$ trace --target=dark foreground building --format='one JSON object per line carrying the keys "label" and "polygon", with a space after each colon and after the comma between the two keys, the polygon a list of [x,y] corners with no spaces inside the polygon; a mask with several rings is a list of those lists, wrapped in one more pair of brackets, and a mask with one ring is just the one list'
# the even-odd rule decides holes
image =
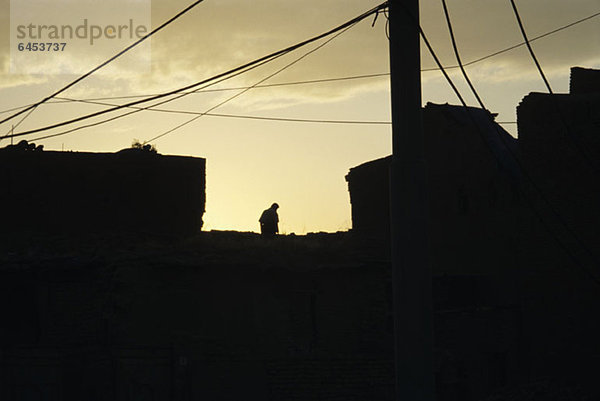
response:
{"label": "dark foreground building", "polygon": [[[491,382],[505,387],[504,394],[492,399],[599,399],[594,380],[600,359],[600,321],[594,317],[600,306],[600,235],[600,188],[598,178],[600,95],[598,91],[599,71],[572,69],[571,87],[574,93],[553,95],[533,93],[525,97],[518,108],[519,140],[514,140],[482,110],[470,109],[470,117],[462,107],[428,104],[423,110],[423,117],[430,203],[430,256],[434,278],[434,297],[440,299],[441,294],[435,283],[451,279],[472,308],[465,310],[461,336],[474,332],[472,325],[478,321],[477,310],[513,310],[514,321],[506,320],[505,334],[512,332],[516,335],[499,347],[491,345],[490,339],[504,336],[494,329],[490,314],[482,318],[495,335],[482,336],[460,348],[446,340],[442,316],[437,312],[434,319],[436,350],[450,356],[454,383],[465,393],[456,399],[477,399],[495,391],[482,385],[478,374],[486,371]],[[353,230],[371,244],[385,244],[389,237],[389,157],[352,168],[347,177],[352,205]],[[539,398],[528,398],[514,389],[546,380],[555,383],[566,380],[578,395],[560,390],[540,390]],[[445,375],[437,370],[438,391]]]}
{"label": "dark foreground building", "polygon": [[[385,256],[374,257],[362,249],[361,242],[350,233],[286,236],[267,242],[257,234],[208,232],[183,241],[139,241],[125,237],[78,239],[62,238],[32,246],[13,244],[0,257],[1,368],[0,400],[278,400],[394,400],[390,265]],[[493,282],[487,277],[437,275],[434,281],[436,328],[436,371],[439,400],[475,400],[503,386],[519,382],[518,360],[522,334],[519,330],[519,310],[512,305],[495,303]]]}
{"label": "dark foreground building", "polygon": [[[369,401],[394,399],[391,287],[388,237],[387,158],[353,168],[348,175],[354,225],[352,232],[279,237],[266,241],[257,234],[229,232],[198,232],[204,207],[204,160],[138,153],[98,155],[31,151],[20,154],[25,176],[2,153],[3,167],[24,178],[12,185],[9,206],[21,208],[23,228],[16,216],[10,216],[14,228],[0,243],[0,401],[227,400]],[[560,177],[545,176],[546,167],[528,169],[547,178],[546,188],[557,207],[589,242],[597,225],[596,191],[589,189],[589,198],[568,197],[561,185],[592,187],[585,172],[571,169],[575,161],[545,145],[542,138],[556,123],[536,129],[553,116],[538,95],[529,95],[519,108],[519,141],[515,140],[490,120],[488,112],[474,109],[470,118],[461,107],[429,104],[423,111],[429,169],[431,255],[433,278],[436,391],[438,401],[600,400],[595,381],[600,360],[599,287],[558,244],[526,200],[533,192],[511,155],[517,155],[523,164],[545,161],[548,155],[530,156],[533,150],[552,152]],[[596,110],[588,98],[563,116],[572,126],[591,127],[583,137],[592,139],[598,113],[587,111],[588,120],[581,119],[579,110]],[[48,201],[67,215],[31,215],[44,204],[40,188],[45,188]],[[596,274],[585,249],[571,248],[590,274]],[[76,198],[90,205],[75,218],[67,213],[77,209]],[[109,220],[87,225],[95,210]],[[109,214],[101,206],[116,204],[121,212]],[[167,224],[169,235],[154,230],[159,224]],[[31,203],[26,207],[15,205],[15,199]],[[52,187],[38,176],[59,182]],[[571,201],[586,210],[570,210]],[[53,191],[62,187],[71,197]],[[66,209],[55,196],[72,205]],[[551,212],[540,209],[545,221]],[[532,198],[538,208],[543,200]]]}
{"label": "dark foreground building", "polygon": [[34,251],[14,245],[0,257],[0,313],[2,317],[0,364],[0,400],[111,400],[391,400],[393,396],[393,366],[390,353],[391,339],[386,264],[362,260],[349,244],[347,234],[281,238],[267,242],[257,234],[209,232],[181,242],[136,241],[126,237],[74,241],[70,239],[37,245]]}
{"label": "dark foreground building", "polygon": [[0,149],[0,169],[3,179],[0,206],[4,212],[0,226],[0,236],[13,236],[27,233],[70,234],[75,236],[90,233],[160,233],[170,235],[189,235],[200,231],[205,207],[205,159],[179,156],[166,156],[139,149],[126,149],[116,153],[63,152],[46,151],[25,142]]}

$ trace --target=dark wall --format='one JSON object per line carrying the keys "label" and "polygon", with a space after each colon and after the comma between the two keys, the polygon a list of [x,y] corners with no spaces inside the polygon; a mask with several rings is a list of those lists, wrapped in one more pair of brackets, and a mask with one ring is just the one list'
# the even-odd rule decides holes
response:
{"label": "dark wall", "polygon": [[[501,151],[498,162],[493,152],[503,145],[497,138],[502,135],[510,146],[514,140],[501,127],[497,133],[494,126],[487,122],[482,134],[461,107],[429,104],[423,110],[425,157],[428,171],[429,231],[432,266],[434,272],[454,274],[481,273],[484,265],[486,274],[503,271],[506,265],[514,265],[515,252],[511,252],[518,215],[512,212],[519,202],[516,192],[517,179],[511,175],[509,161],[504,161]],[[347,177],[352,207],[353,231],[360,235],[375,236],[385,239],[389,237],[389,165],[391,161],[390,157],[365,163],[351,169]],[[473,109],[474,113],[485,121],[487,117],[482,110]]]}
{"label": "dark wall", "polygon": [[[523,164],[537,184],[552,207],[568,224],[595,254],[596,260],[600,260],[600,254],[596,250],[600,248],[600,238],[597,234],[597,228],[600,223],[600,186],[598,176],[600,169],[600,137],[598,129],[600,122],[600,93],[585,95],[553,95],[533,93],[524,98],[517,109],[518,117],[519,142],[523,153]],[[569,246],[580,248],[573,236],[567,235],[562,240],[567,241]],[[541,202],[540,208],[551,221],[553,212]],[[590,256],[580,255],[586,263],[590,263]]]}
{"label": "dark wall", "polygon": [[[436,314],[436,346],[449,351],[448,358],[455,362],[448,375],[469,379],[453,381],[454,392],[461,393],[467,391],[463,384],[475,379],[513,383],[510,378],[523,383],[549,378],[568,378],[576,382],[588,373],[584,367],[598,363],[600,324],[592,311],[600,309],[600,271],[598,267],[600,240],[597,228],[600,224],[600,192],[597,178],[600,138],[598,130],[600,104],[598,95],[561,95],[529,94],[518,108],[519,130],[518,147],[512,137],[495,144],[487,141],[499,136],[492,129],[490,137],[480,136],[469,119],[461,119],[453,106],[429,105],[423,109],[425,152],[428,168],[430,258],[434,275],[434,298],[444,298],[444,289],[435,283],[450,279],[449,288],[463,288],[443,302],[447,306],[457,302],[505,312],[514,317],[516,326],[508,323],[499,330],[514,330],[518,345],[516,352],[491,343],[482,332],[475,315],[467,315],[463,321],[463,331]],[[372,161],[351,169],[347,177],[351,194],[353,227],[357,235],[377,235],[384,240],[389,230],[389,211],[388,168],[390,159]],[[508,162],[508,146],[517,157],[527,175],[533,178],[537,188],[525,177],[513,173],[521,169]],[[456,329],[458,341],[450,344],[447,337],[438,337],[438,331],[443,334]],[[487,378],[484,367],[498,367],[497,375]],[[505,375],[500,374],[500,366],[510,366]],[[471,391],[478,386],[470,384]]]}
{"label": "dark wall", "polygon": [[[219,253],[213,262],[212,255],[194,256],[189,250],[176,257],[152,255],[100,262],[84,257],[31,263],[20,263],[27,273],[0,273],[2,328],[0,335],[0,400],[39,400],[237,400],[241,399],[272,400],[392,400],[393,388],[390,332],[386,333],[387,301],[383,265],[366,272],[363,267],[344,266],[292,272],[284,264],[273,268],[261,267],[257,258],[238,264]],[[230,249],[240,255],[253,255],[253,250]]]}
{"label": "dark wall", "polygon": [[[167,250],[144,246],[128,251],[122,245],[106,252],[93,249],[67,257],[47,255],[43,258],[20,255],[1,256],[0,283],[2,327],[0,334],[0,399],[87,400],[128,400],[149,399],[172,400],[283,400],[323,401],[346,400],[394,400],[390,265],[365,258],[354,242],[343,242],[338,234],[312,243],[305,238],[279,238],[267,245],[258,237],[233,233],[224,237],[231,245],[213,247],[214,233],[205,233],[185,246]],[[473,401],[501,386],[516,382],[518,310],[499,306],[490,301],[490,284],[485,277],[438,277],[435,281],[435,367],[440,401]]]}
{"label": "dark wall", "polygon": [[[523,154],[523,164],[543,195],[532,198],[544,219],[544,223],[535,215],[523,215],[519,225],[519,231],[530,248],[530,252],[522,252],[525,263],[533,269],[550,273],[567,270],[583,279],[594,281],[593,276],[600,282],[600,269],[597,264],[600,259],[600,237],[597,229],[600,223],[600,185],[598,180],[600,145],[598,126],[600,122],[600,94],[576,95],[552,95],[532,93],[523,99],[517,110],[518,116],[519,141]],[[570,257],[563,248],[568,250]]]}
{"label": "dark wall", "polygon": [[138,150],[129,150],[113,153],[52,152],[5,148],[0,150],[0,168],[2,175],[0,207],[8,213],[3,214],[0,234],[13,236],[25,232],[61,234],[80,234],[109,232],[158,233],[185,235],[199,231],[202,226],[202,218],[205,208],[205,159],[175,156],[164,156]]}
{"label": "dark wall", "polygon": [[594,69],[589,69],[578,67],[571,68],[570,85],[570,94],[581,94],[600,93],[600,70]]}
{"label": "dark wall", "polygon": [[532,93],[526,96],[517,108],[519,141],[523,156],[523,165],[541,191],[531,197],[540,215],[522,213],[517,233],[521,247],[519,259],[522,271],[522,294],[530,319],[526,322],[529,335],[529,353],[538,357],[531,358],[533,374],[542,375],[562,370],[569,375],[569,366],[581,366],[600,356],[600,346],[597,340],[600,330],[598,320],[590,317],[590,312],[600,307],[600,261],[598,227],[600,223],[600,185],[598,180],[600,145],[599,125],[600,121],[600,94],[590,78],[598,74],[597,70],[572,69],[571,81],[573,94],[551,94]]}
{"label": "dark wall", "polygon": [[[2,327],[0,334],[0,399],[87,400],[240,400],[394,400],[391,296],[388,265],[350,261],[334,253],[313,259],[313,265],[291,269],[290,262],[278,260],[277,251],[257,257],[256,249],[231,248],[238,256],[246,256],[247,263],[232,263],[231,257],[219,254],[218,258],[197,244],[174,257],[162,253],[146,255],[126,254],[124,259],[82,256],[29,262],[21,259],[17,271],[10,267],[0,272]],[[456,401],[475,400],[502,385],[514,383],[517,340],[517,316],[515,309],[490,307],[481,278],[436,279],[436,372],[439,400]],[[192,248],[203,249],[196,257]]]}
{"label": "dark wall", "polygon": [[346,179],[350,196],[352,220],[352,229],[364,235],[376,235],[381,237],[385,237],[389,236],[390,229],[389,222],[390,217],[389,202],[389,169],[391,161],[391,157],[371,161],[350,169]]}

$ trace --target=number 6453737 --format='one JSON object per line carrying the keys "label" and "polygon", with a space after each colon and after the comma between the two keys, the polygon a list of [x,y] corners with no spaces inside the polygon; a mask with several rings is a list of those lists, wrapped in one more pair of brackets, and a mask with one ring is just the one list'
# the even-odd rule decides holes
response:
{"label": "number 6453737", "polygon": [[29,42],[27,43],[19,43],[17,47],[19,51],[41,52],[48,51],[46,52],[55,51],[64,51],[65,47],[66,47],[66,43],[43,42],[37,43],[39,42]]}

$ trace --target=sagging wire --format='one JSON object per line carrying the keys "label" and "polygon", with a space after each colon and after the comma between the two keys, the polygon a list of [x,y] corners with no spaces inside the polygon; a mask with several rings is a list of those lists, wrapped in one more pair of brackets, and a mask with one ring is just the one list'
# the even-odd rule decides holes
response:
{"label": "sagging wire", "polygon": [[385,32],[387,39],[390,40],[389,27],[389,16],[387,7],[379,10],[374,14],[374,19],[370,27],[374,27],[380,13],[383,13],[386,19]]}

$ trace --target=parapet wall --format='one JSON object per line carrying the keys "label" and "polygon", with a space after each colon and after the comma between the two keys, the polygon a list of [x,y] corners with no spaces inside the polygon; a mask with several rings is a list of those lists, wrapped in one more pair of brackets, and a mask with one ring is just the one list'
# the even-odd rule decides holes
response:
{"label": "parapet wall", "polygon": [[3,211],[0,234],[9,236],[27,232],[57,234],[80,234],[113,232],[154,233],[173,235],[187,235],[201,230],[205,205],[205,159],[179,156],[165,156],[139,150],[127,150],[115,153],[58,152],[12,148],[0,149],[0,170],[2,174],[0,205]]}

